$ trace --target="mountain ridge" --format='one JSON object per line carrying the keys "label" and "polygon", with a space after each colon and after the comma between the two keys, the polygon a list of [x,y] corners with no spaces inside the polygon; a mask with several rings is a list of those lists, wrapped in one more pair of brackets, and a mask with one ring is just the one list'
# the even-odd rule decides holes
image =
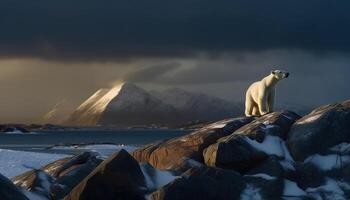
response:
{"label": "mountain ridge", "polygon": [[[80,105],[70,116],[65,124],[83,126],[108,125],[132,126],[167,125],[177,125],[184,124],[195,121],[212,121],[227,117],[232,117],[240,115],[242,111],[240,106],[236,103],[231,102],[215,97],[199,93],[195,93],[176,88],[172,88],[164,91],[148,91],[132,83],[122,83],[112,88],[101,97],[100,93],[105,90],[100,89]],[[93,102],[89,102],[89,98]]]}

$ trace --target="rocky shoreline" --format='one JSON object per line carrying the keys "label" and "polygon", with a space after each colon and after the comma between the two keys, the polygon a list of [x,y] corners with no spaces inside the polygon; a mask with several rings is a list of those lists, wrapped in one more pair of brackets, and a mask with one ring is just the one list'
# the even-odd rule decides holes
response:
{"label": "rocky shoreline", "polygon": [[350,199],[350,100],[345,102],[327,105],[317,108],[303,117],[291,111],[281,111],[268,114],[261,117],[242,117],[224,120],[210,124],[185,136],[164,141],[159,141],[143,146],[130,154],[124,150],[119,151],[104,160],[94,153],[86,152],[77,156],[61,159],[39,169],[32,170],[9,180],[0,175],[0,198],[6,200],[35,200],[39,199],[90,200],[139,199],[166,200],[201,199],[213,200],[240,199],[244,200],[253,199]]}

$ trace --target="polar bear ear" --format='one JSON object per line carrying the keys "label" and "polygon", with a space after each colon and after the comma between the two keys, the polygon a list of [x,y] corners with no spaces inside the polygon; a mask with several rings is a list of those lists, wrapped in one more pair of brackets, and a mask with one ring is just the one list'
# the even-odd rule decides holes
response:
{"label": "polar bear ear", "polygon": [[276,73],[274,69],[273,71],[272,69],[271,74],[275,75],[275,73]]}

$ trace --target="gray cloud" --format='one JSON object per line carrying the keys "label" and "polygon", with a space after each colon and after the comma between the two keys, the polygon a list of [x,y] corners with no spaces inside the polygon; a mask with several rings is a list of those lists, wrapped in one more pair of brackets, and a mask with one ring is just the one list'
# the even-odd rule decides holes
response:
{"label": "gray cloud", "polygon": [[138,57],[157,57],[192,56],[200,52],[209,52],[213,55],[232,51],[262,51],[272,49],[296,49],[317,52],[331,51],[348,52],[350,48],[350,23],[350,16],[347,12],[350,8],[350,2],[346,1],[314,0],[304,1],[300,0],[292,1],[271,0],[267,1],[223,0],[213,2],[209,0],[190,0],[168,1],[161,0],[143,1],[113,1],[81,0],[71,1],[67,0],[55,1],[38,0],[34,1],[12,0],[2,0],[0,4],[0,57],[30,57],[61,60],[120,60]]}

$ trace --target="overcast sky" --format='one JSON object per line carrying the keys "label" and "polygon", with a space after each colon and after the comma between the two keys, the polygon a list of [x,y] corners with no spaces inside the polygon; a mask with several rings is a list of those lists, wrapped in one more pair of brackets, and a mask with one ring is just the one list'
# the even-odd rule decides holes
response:
{"label": "overcast sky", "polygon": [[234,101],[243,101],[245,91],[249,84],[266,76],[273,68],[288,70],[291,74],[290,78],[280,83],[277,89],[277,101],[298,105],[314,106],[339,101],[350,98],[350,82],[348,78],[350,71],[350,1],[314,0],[303,1],[299,0],[280,1],[242,0],[179,0],[175,1],[161,0],[138,1],[140,0],[104,0],[65,0],[57,1],[37,0],[33,1],[17,0],[1,0],[0,5],[0,86],[0,122],[38,122],[50,109],[55,108],[66,114],[100,87],[110,87],[116,82],[122,80],[136,83],[148,89],[162,89],[170,87],[177,87],[210,94]]}

